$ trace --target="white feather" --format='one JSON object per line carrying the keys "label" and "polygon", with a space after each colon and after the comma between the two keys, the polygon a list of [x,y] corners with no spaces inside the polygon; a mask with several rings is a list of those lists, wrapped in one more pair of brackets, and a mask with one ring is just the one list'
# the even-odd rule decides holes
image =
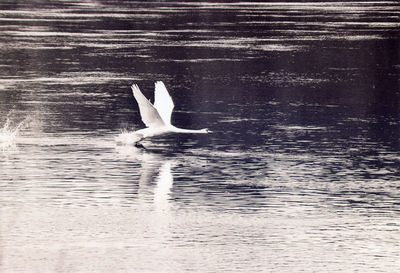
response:
{"label": "white feather", "polygon": [[143,123],[148,127],[157,127],[165,125],[156,108],[150,103],[142,93],[139,88],[135,83],[131,88],[134,96],[138,104]]}
{"label": "white feather", "polygon": [[173,101],[166,88],[163,82],[159,81],[158,80],[155,84],[155,98],[154,105],[165,124],[171,124],[171,118],[174,105]]}

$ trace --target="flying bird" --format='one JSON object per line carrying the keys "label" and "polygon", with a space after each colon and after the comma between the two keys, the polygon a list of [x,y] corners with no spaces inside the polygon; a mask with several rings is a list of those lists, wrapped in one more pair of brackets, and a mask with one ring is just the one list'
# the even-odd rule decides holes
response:
{"label": "flying bird", "polygon": [[155,98],[154,105],[147,99],[139,89],[138,85],[134,84],[131,86],[134,97],[138,104],[142,120],[147,128],[141,129],[129,134],[129,135],[124,142],[134,143],[136,146],[142,139],[173,133],[180,133],[203,134],[210,133],[211,131],[207,129],[194,130],[177,128],[171,124],[171,117],[174,106],[173,101],[162,81],[157,81],[155,84]]}

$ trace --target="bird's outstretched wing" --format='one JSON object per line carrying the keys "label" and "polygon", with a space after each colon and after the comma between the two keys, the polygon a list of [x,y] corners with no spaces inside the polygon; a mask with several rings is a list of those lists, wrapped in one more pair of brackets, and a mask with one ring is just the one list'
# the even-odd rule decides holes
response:
{"label": "bird's outstretched wing", "polygon": [[165,124],[171,124],[171,117],[174,106],[174,105],[173,101],[166,88],[163,82],[158,80],[155,84],[155,98],[154,105]]}
{"label": "bird's outstretched wing", "polygon": [[164,121],[163,120],[157,110],[147,99],[142,93],[139,88],[135,83],[131,86],[133,93],[133,94],[138,104],[143,123],[148,127],[156,127],[165,125]]}

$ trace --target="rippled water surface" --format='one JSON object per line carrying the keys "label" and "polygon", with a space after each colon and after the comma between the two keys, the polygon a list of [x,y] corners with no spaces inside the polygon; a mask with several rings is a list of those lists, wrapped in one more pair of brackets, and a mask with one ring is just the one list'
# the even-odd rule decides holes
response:
{"label": "rippled water surface", "polygon": [[[6,1],[0,4],[0,272],[400,272],[400,144],[400,6],[397,1],[329,2],[207,3],[104,1]],[[176,103],[172,121],[176,126],[186,128],[211,128],[213,134],[167,136],[142,142],[146,149],[117,144],[114,138],[123,132],[143,128],[137,105],[130,91],[130,84],[137,83],[147,97],[153,100],[154,83],[163,80]]]}

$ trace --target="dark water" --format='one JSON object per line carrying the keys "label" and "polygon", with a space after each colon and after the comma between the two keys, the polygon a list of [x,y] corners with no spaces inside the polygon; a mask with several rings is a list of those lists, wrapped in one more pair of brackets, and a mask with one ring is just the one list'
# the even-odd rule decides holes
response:
{"label": "dark water", "polygon": [[[400,4],[396,1],[356,2],[191,3],[172,2],[142,3],[127,1],[1,1],[0,9],[0,272],[357,272],[398,272],[400,268],[400,169]],[[153,98],[153,83],[158,80],[164,81],[175,102],[172,124],[185,128],[210,128],[214,134],[168,136],[144,142],[147,150],[116,144],[113,138],[125,130],[131,131],[144,127],[129,85],[137,83],[148,98]]]}

